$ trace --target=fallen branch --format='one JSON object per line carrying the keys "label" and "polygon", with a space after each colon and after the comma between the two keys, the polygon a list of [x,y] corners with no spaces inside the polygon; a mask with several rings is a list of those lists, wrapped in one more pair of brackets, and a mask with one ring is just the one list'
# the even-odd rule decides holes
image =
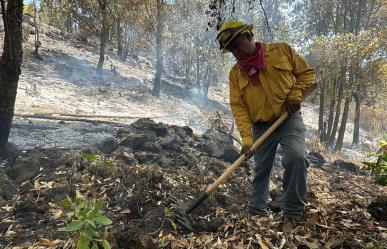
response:
{"label": "fallen branch", "polygon": [[65,117],[72,117],[95,118],[117,118],[130,119],[134,119],[143,118],[139,116],[115,115],[103,115],[85,114],[81,114],[63,113],[35,113],[32,115],[43,116],[52,116],[56,117],[60,116]]}
{"label": "fallen branch", "polygon": [[45,115],[27,115],[15,114],[14,117],[30,119],[38,119],[57,120],[64,121],[79,122],[83,122],[95,124],[106,124],[124,127],[129,125],[127,124],[116,122],[110,121],[96,120],[81,118],[71,118],[59,116]]}
{"label": "fallen branch", "polygon": [[[17,114],[13,115],[16,117],[27,118],[45,119],[64,120],[68,119],[70,117],[74,117],[74,119],[69,119],[71,120],[79,121],[81,122],[85,120],[85,122],[91,120],[89,119],[77,119],[80,118],[103,118],[110,119],[108,118],[115,119],[133,119],[148,118],[155,119],[159,118],[170,117],[180,115],[178,114],[173,114],[160,116],[150,117],[138,116],[116,115],[105,115],[83,114],[61,113],[36,113],[32,114]],[[106,122],[112,122],[112,124],[118,123],[119,124],[118,122],[106,121],[97,120],[97,121]]]}

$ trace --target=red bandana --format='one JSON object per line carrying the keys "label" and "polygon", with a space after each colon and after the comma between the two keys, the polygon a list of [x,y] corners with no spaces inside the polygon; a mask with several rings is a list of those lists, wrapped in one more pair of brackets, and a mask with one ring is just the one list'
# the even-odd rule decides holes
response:
{"label": "red bandana", "polygon": [[244,74],[244,75],[248,77],[250,81],[254,86],[258,86],[260,84],[259,75],[259,71],[265,69],[264,54],[264,50],[263,46],[259,43],[256,43],[258,53],[246,59],[240,60],[238,60],[238,65],[239,63],[240,68]]}

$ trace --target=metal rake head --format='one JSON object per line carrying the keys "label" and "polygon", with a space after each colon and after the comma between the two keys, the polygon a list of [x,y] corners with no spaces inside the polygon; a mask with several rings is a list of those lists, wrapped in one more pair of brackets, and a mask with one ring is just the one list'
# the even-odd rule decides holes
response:
{"label": "metal rake head", "polygon": [[179,224],[191,231],[195,231],[194,230],[191,216],[188,214],[186,214],[186,210],[188,209],[188,205],[181,200],[174,196],[175,195],[170,194],[170,198],[172,202],[172,204],[171,206],[175,213],[174,214],[178,224]]}

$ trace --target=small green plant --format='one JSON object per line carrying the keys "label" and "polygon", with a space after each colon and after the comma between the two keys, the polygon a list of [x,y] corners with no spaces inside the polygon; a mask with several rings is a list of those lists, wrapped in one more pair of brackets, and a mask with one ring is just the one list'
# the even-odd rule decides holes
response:
{"label": "small green plant", "polygon": [[173,219],[174,215],[175,215],[174,211],[170,208],[166,207],[165,206],[163,210],[164,212],[164,218],[161,225],[156,231],[155,231],[148,234],[155,234],[161,231],[162,227],[163,228],[166,221],[170,223],[176,233],[177,229],[177,226]]}
{"label": "small green plant", "polygon": [[[76,196],[73,201],[69,196],[63,202],[66,209],[65,215],[71,219],[71,222],[66,225],[61,231],[78,233],[77,234],[76,244],[78,249],[98,249],[100,245],[105,249],[111,249],[108,239],[109,234],[106,226],[112,225],[112,220],[105,216],[103,211],[105,204],[102,200],[98,200],[94,198],[91,200],[85,200],[83,196],[77,190]],[[105,230],[102,233],[101,230]]]}
{"label": "small green plant", "polygon": [[81,152],[81,156],[84,158],[90,161],[90,164],[95,168],[96,172],[96,174],[100,173],[102,170],[102,173],[106,174],[110,174],[112,172],[113,168],[113,164],[111,161],[103,159],[102,157],[91,154]]}
{"label": "small green plant", "polygon": [[387,143],[386,139],[383,139],[383,140],[379,142],[379,148],[377,151],[369,153],[369,156],[377,156],[377,159],[372,162],[363,162],[363,164],[365,164],[369,170],[371,170],[374,176],[375,180],[376,183],[383,186],[387,185]]}
{"label": "small green plant", "polygon": [[173,220],[173,218],[175,214],[173,210],[171,208],[165,207],[164,210],[164,214],[165,220],[169,221],[175,232],[177,231],[177,228],[176,224]]}

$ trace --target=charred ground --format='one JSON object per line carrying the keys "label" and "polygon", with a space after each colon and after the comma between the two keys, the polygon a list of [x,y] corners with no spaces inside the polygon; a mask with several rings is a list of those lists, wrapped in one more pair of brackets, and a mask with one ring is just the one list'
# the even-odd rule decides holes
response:
{"label": "charred ground", "polygon": [[[238,151],[229,135],[212,129],[199,136],[194,134],[190,127],[157,123],[149,119],[140,119],[127,127],[118,129],[115,138],[109,138],[95,146],[83,150],[51,149],[14,152],[13,161],[2,169],[10,174],[0,181],[0,231],[2,247],[13,246],[36,248],[68,248],[74,235],[58,230],[70,221],[64,214],[62,201],[68,196],[73,197],[78,190],[88,200],[94,196],[107,202],[106,215],[112,219],[110,242],[114,248],[256,248],[260,246],[270,248],[383,248],[386,244],[386,188],[376,186],[366,171],[352,169],[349,162],[324,163],[324,157],[316,152],[309,152],[308,157],[312,164],[309,169],[308,181],[309,189],[306,199],[307,207],[303,224],[289,235],[280,232],[280,205],[282,180],[281,153],[279,149],[271,185],[270,217],[264,218],[249,218],[246,211],[252,175],[252,165],[246,163],[202,205],[192,214],[195,232],[189,231],[180,226],[174,227],[172,195],[188,203],[217,178],[229,164],[238,157]],[[111,168],[98,168],[80,153],[95,154],[100,162],[107,161],[113,163]]]}

